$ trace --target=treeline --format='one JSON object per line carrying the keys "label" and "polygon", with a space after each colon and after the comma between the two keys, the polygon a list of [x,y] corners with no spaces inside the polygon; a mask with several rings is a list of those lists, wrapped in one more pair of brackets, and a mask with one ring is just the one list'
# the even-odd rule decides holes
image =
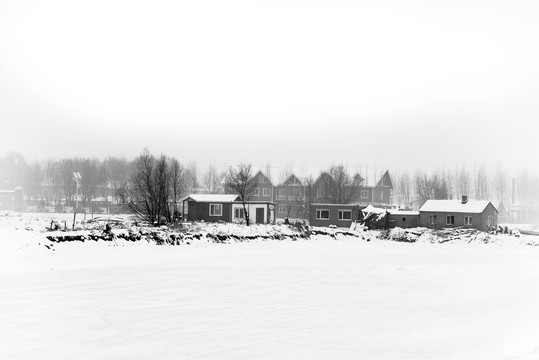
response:
{"label": "treeline", "polygon": [[539,178],[538,174],[527,169],[511,171],[500,165],[490,169],[484,166],[468,167],[462,165],[450,170],[446,169],[430,171],[421,170],[393,172],[392,177],[394,189],[393,194],[393,203],[407,208],[418,208],[429,199],[460,199],[462,195],[467,195],[469,199],[490,200],[496,207],[500,202],[506,207],[512,203],[527,205],[539,204]]}
{"label": "treeline", "polygon": [[[73,157],[27,162],[20,153],[8,153],[0,158],[0,186],[5,190],[10,190],[17,186],[22,187],[24,194],[30,202],[41,200],[48,203],[53,202],[64,201],[71,206],[75,203],[77,191],[77,184],[74,178],[74,173],[80,173],[80,178],[78,193],[82,204],[100,197],[112,197],[116,203],[125,203],[130,185],[136,179],[135,175],[141,156],[150,153],[146,150],[138,158],[129,160],[123,157],[116,157],[112,156],[105,159]],[[183,166],[176,158],[166,157],[168,163],[172,164],[181,175],[183,193],[177,196],[184,195],[200,186],[195,162]],[[215,188],[215,180],[218,176],[213,166],[209,171],[209,177],[212,181],[207,190]],[[205,184],[205,179],[200,183]]]}
{"label": "treeline", "polygon": [[[83,203],[99,197],[112,196],[116,203],[126,203],[130,196],[135,196],[128,191],[141,184],[144,177],[141,173],[146,167],[152,170],[146,174],[146,191],[163,191],[163,189],[150,188],[148,180],[152,177],[161,176],[161,181],[165,181],[166,195],[170,202],[176,203],[177,199],[193,192],[216,193],[226,172],[220,171],[213,164],[200,173],[195,162],[183,164],[176,158],[164,155],[156,156],[145,150],[135,159],[111,156],[105,159],[72,157],[28,162],[20,153],[8,153],[0,157],[0,186],[5,190],[20,185],[28,200],[42,200],[48,202],[64,201],[73,206],[78,187],[73,178],[73,173],[78,172],[81,176],[78,192]],[[481,166],[473,167],[459,166],[452,169],[443,169],[431,171],[420,170],[396,171],[389,170],[393,185],[392,203],[402,207],[418,209],[427,199],[457,199],[466,194],[471,199],[483,199],[490,200],[496,205],[500,202],[507,206],[513,202],[524,205],[539,204],[539,176],[536,172],[525,169],[514,171],[500,166],[492,168]],[[330,174],[344,184],[357,183],[356,172],[347,167],[333,165],[327,169],[334,171]],[[300,179],[304,185],[306,198],[315,193],[315,182],[319,174],[310,174]],[[350,196],[348,191],[351,185],[334,187],[340,191],[334,195],[342,202],[346,202]],[[165,217],[174,215],[165,212]],[[267,173],[272,171],[268,165]],[[161,171],[160,175],[153,173]]]}

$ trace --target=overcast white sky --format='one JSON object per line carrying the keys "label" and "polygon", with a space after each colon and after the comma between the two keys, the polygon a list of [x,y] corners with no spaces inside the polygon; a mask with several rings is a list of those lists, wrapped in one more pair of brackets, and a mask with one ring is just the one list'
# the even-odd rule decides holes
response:
{"label": "overcast white sky", "polygon": [[248,161],[257,164],[293,164],[297,166],[321,166],[335,162],[384,167],[442,167],[465,161],[537,166],[539,130],[539,1],[401,1],[286,0],[282,1],[98,1],[50,1],[0,0],[0,154],[10,150],[20,151],[28,158],[123,155],[134,157],[145,147],[203,165]]}

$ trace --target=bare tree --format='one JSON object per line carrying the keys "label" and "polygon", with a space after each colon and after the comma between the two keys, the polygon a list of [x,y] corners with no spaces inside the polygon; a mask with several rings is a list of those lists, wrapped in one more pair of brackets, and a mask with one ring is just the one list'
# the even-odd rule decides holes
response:
{"label": "bare tree", "polygon": [[485,168],[482,166],[475,169],[474,184],[475,198],[479,200],[485,200],[490,199],[490,194],[489,183],[487,173]]}
{"label": "bare tree", "polygon": [[401,173],[396,182],[397,189],[395,189],[397,194],[396,195],[397,201],[400,205],[404,205],[405,208],[409,207],[411,202],[411,182],[409,174],[406,172]]}
{"label": "bare tree", "polygon": [[448,183],[444,172],[435,172],[430,175],[420,170],[417,170],[414,179],[415,190],[418,208],[420,208],[428,199],[447,199],[450,197]]}
{"label": "bare tree", "polygon": [[221,180],[219,175],[214,164],[213,164],[211,165],[210,165],[205,175],[204,174],[203,184],[204,188],[210,193],[216,193],[220,184],[220,180]]}
{"label": "bare tree", "polygon": [[509,179],[505,171],[500,164],[498,165],[494,172],[493,181],[493,187],[495,195],[498,201],[507,206],[510,200]]}
{"label": "bare tree", "polygon": [[159,225],[163,221],[170,222],[172,218],[168,203],[170,190],[169,164],[166,156],[162,154],[156,161],[155,171],[153,177],[157,207],[156,206],[157,216],[157,222]]}
{"label": "bare tree", "polygon": [[173,158],[172,157],[170,167],[170,173],[171,191],[172,201],[174,205],[174,218],[178,217],[178,204],[182,196],[186,195],[187,189],[187,174],[186,170],[177,159]]}
{"label": "bare tree", "polygon": [[304,190],[304,212],[307,214],[311,213],[310,212],[310,205],[316,201],[316,181],[313,176],[306,176],[302,181],[303,186]]}
{"label": "bare tree", "polygon": [[136,160],[136,168],[134,173],[131,178],[127,191],[129,200],[128,204],[132,211],[144,220],[154,224],[159,224],[170,220],[170,213],[168,210],[168,191],[170,184],[167,179],[168,167],[166,158],[163,154],[158,160],[145,148],[142,153]]}
{"label": "bare tree", "polygon": [[42,190],[42,183],[44,176],[43,168],[39,162],[35,161],[28,168],[26,176],[25,185],[25,190],[29,197],[29,199],[36,199],[41,194]]}
{"label": "bare tree", "polygon": [[239,195],[244,211],[246,224],[249,226],[250,222],[249,210],[247,205],[251,198],[256,184],[253,180],[252,167],[250,164],[242,164],[237,165],[236,167],[230,167],[226,177],[226,187],[229,192]]}
{"label": "bare tree", "polygon": [[363,178],[358,174],[351,176],[347,168],[343,165],[334,165],[329,169],[330,180],[331,178],[329,190],[332,202],[336,204],[345,204],[350,203],[359,190],[360,185],[363,180]]}
{"label": "bare tree", "polygon": [[535,205],[539,203],[539,178],[537,174],[531,173],[528,169],[524,169],[517,172],[515,194],[517,203],[529,206]]}
{"label": "bare tree", "polygon": [[198,178],[198,173],[197,166],[195,162],[191,162],[187,165],[186,172],[186,177],[188,189],[189,192],[192,193],[199,187]]}
{"label": "bare tree", "polygon": [[110,157],[105,160],[104,165],[107,184],[111,187],[113,196],[116,198],[116,202],[120,204],[121,200],[123,191],[126,186],[129,177],[128,172],[129,167],[126,159],[117,157]]}
{"label": "bare tree", "polygon": [[469,172],[464,165],[459,169],[457,167],[456,174],[456,184],[457,198],[458,198],[463,195],[469,195],[471,190],[470,185],[470,177]]}
{"label": "bare tree", "polygon": [[74,197],[76,190],[76,184],[73,178],[73,172],[77,171],[73,159],[63,159],[60,163],[58,168],[62,186],[64,195],[66,202],[74,203]]}
{"label": "bare tree", "polygon": [[62,180],[60,170],[60,163],[53,160],[49,160],[45,162],[43,184],[42,192],[42,196],[45,202],[54,201],[61,197],[62,189]]}
{"label": "bare tree", "polygon": [[[106,181],[104,170],[97,159],[75,159],[74,162],[78,171],[81,175],[80,190],[80,195],[82,196],[84,203],[89,204],[91,200],[96,198],[100,189],[105,185]],[[73,183],[73,174],[71,174],[71,180]]]}

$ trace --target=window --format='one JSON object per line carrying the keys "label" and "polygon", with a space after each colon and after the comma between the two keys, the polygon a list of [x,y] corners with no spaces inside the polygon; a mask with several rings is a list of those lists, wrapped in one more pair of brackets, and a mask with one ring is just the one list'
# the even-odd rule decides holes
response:
{"label": "window", "polygon": [[316,197],[323,197],[323,190],[321,189],[317,189],[316,193]]}
{"label": "window", "polygon": [[267,188],[263,188],[263,196],[270,196],[271,194],[271,189]]}
{"label": "window", "polygon": [[492,226],[493,224],[493,216],[489,215],[491,216],[488,216],[487,220],[488,226]]}
{"label": "window", "polygon": [[295,189],[294,188],[293,193],[295,197],[300,197],[301,195],[301,189]]}
{"label": "window", "polygon": [[287,206],[283,204],[279,204],[279,213],[287,213]]}
{"label": "window", "polygon": [[384,198],[384,194],[382,191],[380,194],[380,200],[383,200]]}
{"label": "window", "polygon": [[361,199],[368,199],[368,192],[369,194],[368,190],[361,190],[361,194],[360,192]]}
{"label": "window", "polygon": [[472,217],[470,216],[465,216],[464,219],[464,225],[472,225]]}
{"label": "window", "polygon": [[446,219],[446,225],[454,225],[454,216],[447,216]]}
{"label": "window", "polygon": [[244,219],[244,209],[242,208],[235,208],[234,212],[234,216],[235,218]]}
{"label": "window", "polygon": [[341,220],[351,220],[352,218],[352,214],[351,210],[339,210],[338,213],[338,219]]}
{"label": "window", "polygon": [[255,188],[253,191],[252,197],[253,196],[260,196],[260,190],[259,188]]}
{"label": "window", "polygon": [[316,219],[319,220],[329,220],[330,218],[330,214],[329,210],[325,209],[319,209],[317,210],[316,211]]}
{"label": "window", "polygon": [[287,194],[286,189],[282,188],[280,189],[279,190],[278,195],[281,197],[285,197]]}
{"label": "window", "polygon": [[434,215],[429,215],[429,224],[431,225],[435,225],[436,223],[436,218],[438,218]]}
{"label": "window", "polygon": [[209,216],[222,216],[222,204],[210,204],[209,212],[210,212]]}

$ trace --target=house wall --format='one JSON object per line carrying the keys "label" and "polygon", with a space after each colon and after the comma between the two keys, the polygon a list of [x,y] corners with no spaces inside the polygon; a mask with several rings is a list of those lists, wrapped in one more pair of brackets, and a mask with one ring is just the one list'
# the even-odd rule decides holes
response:
{"label": "house wall", "polygon": [[[261,172],[258,172],[255,176],[255,189],[258,189],[258,195],[253,195],[250,197],[250,201],[273,201],[274,197],[274,191],[273,186],[269,179]],[[264,189],[266,189],[269,195],[264,195]]]}
{"label": "house wall", "polygon": [[[285,185],[281,186],[276,186],[274,189],[274,201],[276,204],[276,218],[285,218],[287,215],[291,218],[305,218],[302,207],[304,195],[304,188],[299,185]],[[285,193],[281,195],[283,189]],[[282,213],[281,209],[286,210]],[[289,214],[288,211],[289,207],[290,209]]]}
{"label": "house wall", "polygon": [[393,214],[389,213],[387,219],[387,227],[390,228],[400,227],[401,228],[411,228],[420,226],[419,225],[420,214],[414,215],[408,214],[404,215],[404,214],[393,213]]}
{"label": "house wall", "polygon": [[488,216],[492,216],[492,226],[493,226],[497,227],[499,219],[498,218],[498,212],[491,203],[489,203],[483,212],[481,218],[481,226],[480,230],[489,230],[488,221]]}
{"label": "house wall", "polygon": [[[264,210],[264,225],[274,220],[273,217],[273,210],[270,208],[272,204],[248,204],[246,206],[249,213],[250,223],[255,225],[256,221],[256,209],[261,208]],[[242,222],[245,220],[243,219],[235,217],[235,209],[243,209],[243,205],[240,203],[233,203],[231,209],[231,222]]]}
{"label": "house wall", "polygon": [[[372,200],[375,198],[374,193],[374,188],[361,186],[358,191],[358,192],[354,198],[354,201],[361,202],[369,203],[374,201],[376,200]],[[367,193],[367,197],[362,197],[362,191]]]}
{"label": "house wall", "polygon": [[[312,226],[326,227],[330,225],[334,225],[338,227],[350,227],[351,223],[358,219],[358,208],[356,205],[334,204],[311,204],[310,209],[309,220],[309,224]],[[352,220],[339,220],[338,217],[339,210],[352,210]],[[330,212],[329,220],[324,220],[316,219],[316,214],[317,210],[327,210],[331,211]]]}
{"label": "house wall", "polygon": [[212,204],[221,204],[223,209],[222,216],[210,216],[209,212],[210,206],[210,203],[203,202],[187,201],[187,221],[195,221],[216,222],[220,221],[231,222],[231,203],[221,203],[217,202]]}
{"label": "house wall", "polygon": [[[490,210],[488,213],[486,209],[485,212],[481,214],[475,213],[462,213],[440,212],[420,212],[419,226],[425,227],[433,229],[452,228],[458,227],[469,228],[474,228],[480,230],[487,230],[486,226],[487,220],[488,215],[494,215]],[[446,220],[447,216],[450,216],[453,215],[455,220],[454,225],[447,225]],[[464,217],[472,216],[472,225],[464,225]],[[429,215],[436,215],[436,224],[433,225],[429,224]],[[497,223],[497,214],[494,209],[494,213],[496,213],[496,217],[494,221]]]}
{"label": "house wall", "polygon": [[[256,183],[255,189],[257,187],[259,194],[258,196],[253,195],[250,197],[250,201],[273,201],[273,195],[274,197],[273,190],[273,186],[269,183]],[[269,195],[264,196],[264,189],[266,189],[269,191]]]}
{"label": "house wall", "polygon": [[385,204],[390,204],[391,189],[389,187],[383,186],[378,186],[374,188],[373,189],[373,197],[372,201],[376,203]]}

